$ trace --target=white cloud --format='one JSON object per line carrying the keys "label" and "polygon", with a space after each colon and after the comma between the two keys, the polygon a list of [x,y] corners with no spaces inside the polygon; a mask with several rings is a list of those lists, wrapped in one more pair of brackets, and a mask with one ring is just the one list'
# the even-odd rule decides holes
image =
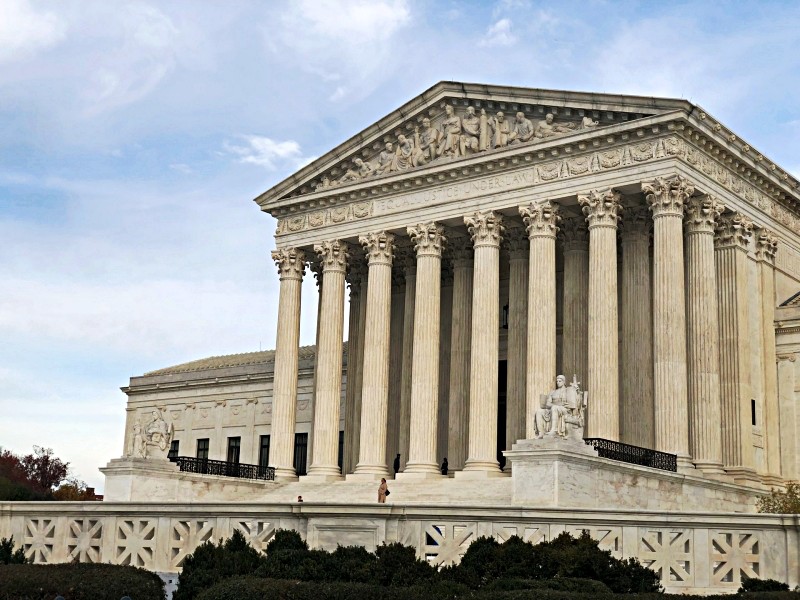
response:
{"label": "white cloud", "polygon": [[309,159],[302,154],[300,145],[295,140],[277,141],[265,136],[251,135],[243,135],[239,137],[247,143],[243,145],[238,145],[227,142],[223,145],[226,151],[239,157],[239,162],[258,165],[271,170],[277,169],[280,164],[289,164],[296,167],[307,163]]}
{"label": "white cloud", "polygon": [[512,21],[508,18],[503,18],[491,25],[479,43],[480,47],[503,46],[509,46],[514,44],[518,41],[512,30]]}
{"label": "white cloud", "polygon": [[169,168],[184,174],[191,174],[195,172],[189,165],[182,163],[174,163],[169,165]]}
{"label": "white cloud", "polygon": [[3,0],[0,4],[0,62],[7,61],[31,55],[37,51],[54,45],[61,41],[66,36],[66,24],[52,11],[37,12],[28,0]]}

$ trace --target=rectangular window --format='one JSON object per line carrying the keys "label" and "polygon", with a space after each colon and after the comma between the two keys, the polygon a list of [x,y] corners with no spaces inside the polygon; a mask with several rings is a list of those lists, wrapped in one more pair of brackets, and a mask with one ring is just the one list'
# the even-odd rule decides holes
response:
{"label": "rectangular window", "polygon": [[168,459],[172,460],[179,456],[179,440],[173,440],[170,445],[170,448],[168,454]]}
{"label": "rectangular window", "polygon": [[295,433],[294,464],[295,471],[298,476],[307,474],[307,460],[308,438],[308,433]]}
{"label": "rectangular window", "polygon": [[209,459],[209,438],[197,439],[197,453],[196,455],[198,459]]}
{"label": "rectangular window", "polygon": [[755,399],[751,399],[751,417],[752,425],[755,426],[757,425],[756,412],[756,401]]}
{"label": "rectangular window", "polygon": [[259,463],[258,463],[260,467],[269,467],[270,440],[270,435],[260,435],[259,459]]}
{"label": "rectangular window", "polygon": [[343,462],[344,440],[344,431],[339,431],[338,448],[338,458],[337,463],[341,473],[343,473]]}
{"label": "rectangular window", "polygon": [[239,464],[240,460],[241,437],[228,437],[227,458],[227,462]]}

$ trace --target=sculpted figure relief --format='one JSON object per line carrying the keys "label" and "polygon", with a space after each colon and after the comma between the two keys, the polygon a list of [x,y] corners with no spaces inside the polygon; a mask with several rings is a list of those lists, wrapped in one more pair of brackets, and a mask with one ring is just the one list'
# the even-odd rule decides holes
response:
{"label": "sculpted figure relief", "polygon": [[535,132],[535,136],[539,138],[546,138],[572,132],[575,128],[575,124],[571,123],[561,124],[555,123],[553,113],[548,113],[543,121],[538,122]]}
{"label": "sculpted figure relief", "polygon": [[426,117],[422,121],[422,131],[415,127],[415,143],[420,152],[421,158],[425,163],[433,161],[436,157],[436,151],[441,140],[441,131],[432,127],[430,119]]}
{"label": "sculpted figure relief", "polygon": [[154,409],[151,414],[151,420],[143,429],[138,419],[133,428],[133,437],[131,447],[130,455],[136,458],[147,458],[152,455],[158,458],[165,458],[174,434],[174,427],[163,419],[159,410]]}
{"label": "sculpted figure relief", "polygon": [[524,113],[520,112],[517,112],[515,118],[513,131],[509,134],[509,143],[526,142],[530,140],[534,135],[534,128],[532,122],[524,117]]}
{"label": "sculpted figure relief", "polygon": [[462,133],[462,123],[461,118],[456,115],[454,109],[451,105],[446,105],[445,110],[445,118],[442,124],[442,139],[437,150],[437,156],[445,156],[456,157],[460,155],[460,149]]}
{"label": "sculpted figure relief", "polygon": [[586,393],[579,390],[579,383],[575,377],[570,385],[566,385],[566,378],[562,375],[558,375],[556,381],[556,388],[547,394],[543,394],[540,399],[540,405],[535,414],[535,430],[537,439],[541,439],[546,435],[582,442],[586,401]]}
{"label": "sculpted figure relief", "polygon": [[495,117],[492,117],[490,121],[490,126],[492,130],[492,140],[494,148],[504,147],[508,145],[509,137],[511,130],[509,122],[505,120],[504,112],[498,112]]}
{"label": "sculpted figure relief", "polygon": [[462,127],[464,132],[461,136],[460,141],[460,156],[466,156],[468,150],[474,153],[479,150],[480,128],[480,119],[476,116],[474,107],[470,106],[466,109],[466,114],[462,121]]}

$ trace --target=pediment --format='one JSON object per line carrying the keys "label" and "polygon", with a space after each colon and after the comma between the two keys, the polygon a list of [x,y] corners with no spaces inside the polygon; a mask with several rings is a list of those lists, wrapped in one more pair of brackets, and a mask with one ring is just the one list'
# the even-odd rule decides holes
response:
{"label": "pediment", "polygon": [[399,108],[256,198],[262,209],[270,212],[297,197],[322,192],[337,193],[351,187],[407,172],[416,174],[435,166],[508,150],[513,147],[527,147],[662,114],[691,110],[692,105],[685,100],[559,91],[513,87],[441,82]]}

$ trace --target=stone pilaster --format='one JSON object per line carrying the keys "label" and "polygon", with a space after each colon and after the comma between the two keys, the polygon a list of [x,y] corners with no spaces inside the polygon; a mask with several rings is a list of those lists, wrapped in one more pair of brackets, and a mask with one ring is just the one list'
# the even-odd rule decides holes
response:
{"label": "stone pilaster", "polygon": [[588,346],[588,297],[589,275],[589,236],[585,218],[581,217],[563,219],[559,232],[563,245],[564,268],[562,357],[563,373],[569,378],[574,375],[581,381],[585,381],[588,376],[587,350]]}
{"label": "stone pilaster", "polygon": [[617,269],[617,226],[622,208],[619,201],[621,195],[613,190],[592,190],[587,194],[577,196],[588,223],[590,262],[589,272],[588,331],[588,375],[585,387],[590,395],[590,405],[588,409],[588,437],[596,437],[619,441],[618,310]]}
{"label": "stone pilaster", "polygon": [[755,238],[761,292],[758,296],[761,300],[761,312],[762,350],[761,354],[763,369],[764,393],[764,432],[766,447],[766,469],[769,477],[774,479],[769,483],[778,483],[777,477],[781,475],[780,423],[777,381],[775,325],[775,260],[778,247],[778,238],[770,231],[764,228],[758,228]]}
{"label": "stone pilaster", "polygon": [[390,475],[386,462],[386,446],[388,409],[392,266],[394,235],[378,231],[358,238],[367,255],[369,268],[364,347],[370,350],[364,352],[359,460],[354,475],[377,479]]}
{"label": "stone pilaster", "polygon": [[534,416],[539,404],[539,395],[553,389],[556,373],[556,304],[555,255],[555,242],[560,218],[558,204],[547,201],[532,204],[518,208],[527,229],[529,243],[529,259],[527,343],[526,412],[526,440],[534,437]]}
{"label": "stone pilaster", "polygon": [[[506,230],[505,241],[509,256],[509,297],[506,406],[506,450],[511,450],[512,445],[518,440],[526,438],[526,401],[528,312],[529,244],[527,232],[520,228]],[[510,469],[510,462],[505,469]]]}
{"label": "stone pilaster", "polygon": [[336,480],[341,478],[338,462],[338,448],[342,371],[342,352],[345,276],[348,258],[348,245],[340,240],[331,240],[314,246],[314,250],[318,255],[323,268],[323,281],[317,345],[317,374],[314,412],[313,447],[313,459],[307,477],[311,479]]}
{"label": "stone pilaster", "polygon": [[413,361],[416,284],[416,275],[417,269],[415,256],[407,255],[404,259],[404,267],[405,289],[402,346],[402,381],[401,388],[400,411],[399,450],[401,457],[401,470],[404,470],[409,458],[410,440],[410,431]]}
{"label": "stone pilaster", "polygon": [[795,389],[796,389],[796,369],[797,353],[789,352],[776,355],[777,365],[777,371],[781,428],[781,473],[785,480],[800,480],[800,438],[798,428],[800,421],[800,409],[797,405]]}
{"label": "stone pilaster", "polygon": [[449,408],[448,462],[451,469],[455,471],[463,469],[468,454],[469,406],[470,357],[472,317],[473,251],[470,240],[460,238],[452,241],[453,271],[454,276],[452,308]]}
{"label": "stone pilaster", "polygon": [[305,256],[303,251],[292,248],[273,250],[272,257],[278,267],[280,279],[280,288],[274,369],[273,402],[270,463],[276,470],[276,477],[287,479],[294,479],[296,475],[293,463],[294,442],[296,418],[298,372],[298,359],[302,281],[305,269]]}
{"label": "stone pilaster", "polygon": [[720,335],[720,379],[723,467],[735,479],[756,481],[752,443],[749,371],[748,299],[752,291],[747,288],[747,250],[752,237],[753,223],[746,216],[736,213],[725,213],[718,221],[715,239],[715,257]]}
{"label": "stone pilaster", "polygon": [[717,220],[724,209],[724,205],[715,197],[707,195],[688,199],[686,206],[685,233],[686,252],[688,388],[690,452],[696,467],[711,473],[722,473],[721,416],[719,347],[719,324],[717,310],[717,293],[714,252],[714,233]]}
{"label": "stone pilaster", "polygon": [[357,262],[351,256],[350,267],[346,277],[350,287],[349,324],[348,331],[348,356],[345,400],[344,451],[343,463],[344,473],[352,473],[358,461],[359,446],[357,433],[360,428],[360,403],[356,401],[361,395],[361,384],[360,377],[363,355],[364,330],[362,329],[361,308],[366,302],[367,281],[366,270],[363,265]]}
{"label": "stone pilaster", "polygon": [[409,455],[403,476],[410,477],[441,477],[436,455],[437,413],[439,363],[440,304],[441,282],[441,254],[445,239],[442,226],[431,222],[407,228],[408,234],[415,243],[417,268],[416,281],[411,393]]}
{"label": "stone pilaster", "polygon": [[463,470],[458,475],[488,475],[501,473],[497,459],[497,398],[498,382],[499,326],[498,302],[499,294],[499,262],[500,246],[504,229],[502,216],[490,210],[465,216],[464,220],[472,239],[474,251],[471,356],[470,364],[469,429],[468,457]]}
{"label": "stone pilaster", "polygon": [[679,467],[691,467],[689,452],[687,371],[686,354],[686,310],[683,235],[684,204],[694,192],[694,185],[679,175],[666,178],[656,178],[653,182],[641,184],[654,219],[653,280],[653,343],[655,430],[655,446],[657,450],[678,454]]}
{"label": "stone pilaster", "polygon": [[621,229],[622,264],[620,287],[621,354],[620,367],[620,437],[623,442],[642,447],[654,448],[654,424],[652,332],[652,301],[650,255],[650,234],[652,221],[646,206],[637,206],[625,211],[625,220]]}

